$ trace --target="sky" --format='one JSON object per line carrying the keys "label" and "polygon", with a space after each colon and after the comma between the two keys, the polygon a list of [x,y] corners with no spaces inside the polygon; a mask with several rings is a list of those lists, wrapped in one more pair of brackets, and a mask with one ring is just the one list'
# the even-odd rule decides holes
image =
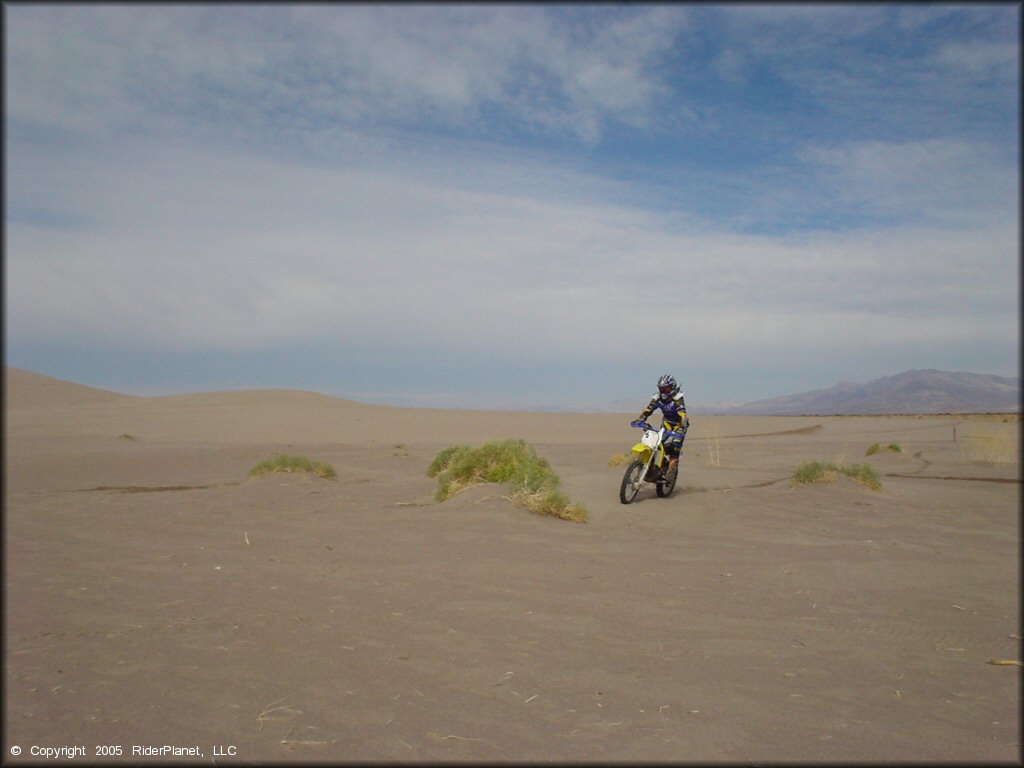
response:
{"label": "sky", "polygon": [[664,372],[677,376],[692,412],[928,368],[1019,376],[1021,8],[1019,4],[336,4],[8,4],[4,4],[4,363],[94,387],[147,396],[243,389],[303,389],[371,403],[452,408],[640,411]]}

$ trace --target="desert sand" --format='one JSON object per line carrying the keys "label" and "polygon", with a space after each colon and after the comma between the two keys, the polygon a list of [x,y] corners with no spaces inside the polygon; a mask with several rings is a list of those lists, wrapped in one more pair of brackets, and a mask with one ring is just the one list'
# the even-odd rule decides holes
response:
{"label": "desert sand", "polygon": [[[86,761],[115,746],[129,763],[178,762],[178,758],[133,754],[133,747],[194,749],[196,762],[787,762],[870,761],[1020,762],[1021,667],[989,662],[1021,660],[1019,421],[1013,416],[719,417],[694,414],[676,491],[662,500],[649,487],[628,507],[617,498],[624,466],[612,464],[639,436],[628,424],[637,413],[599,415],[422,410],[372,406],[302,391],[252,391],[141,398],[100,391],[9,368],[5,370],[5,762],[45,762],[40,748],[84,747]],[[509,502],[502,486],[480,485],[439,504],[425,469],[444,447],[509,437],[527,439],[560,475],[565,493],[590,511],[586,524],[541,517]],[[877,492],[848,479],[793,487],[794,467],[810,460],[873,464],[884,482]],[[336,480],[292,473],[249,479],[248,469],[277,453],[300,454],[335,467]],[[872,443],[902,447],[864,456]]]}

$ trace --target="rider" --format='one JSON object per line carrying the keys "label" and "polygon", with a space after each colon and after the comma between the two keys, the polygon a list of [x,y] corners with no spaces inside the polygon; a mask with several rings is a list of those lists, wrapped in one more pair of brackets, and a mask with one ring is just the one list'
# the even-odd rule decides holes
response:
{"label": "rider", "polygon": [[645,426],[648,418],[659,408],[662,413],[663,423],[669,431],[664,444],[666,452],[670,459],[669,470],[674,469],[678,463],[684,439],[689,426],[689,422],[683,393],[672,375],[666,374],[658,379],[658,391],[636,421],[631,422],[631,426],[641,428]]}

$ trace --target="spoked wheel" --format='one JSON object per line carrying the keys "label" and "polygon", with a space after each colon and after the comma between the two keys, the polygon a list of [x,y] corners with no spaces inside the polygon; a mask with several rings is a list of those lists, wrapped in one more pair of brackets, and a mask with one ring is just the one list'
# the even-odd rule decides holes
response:
{"label": "spoked wheel", "polygon": [[657,483],[656,488],[657,495],[662,498],[669,496],[675,487],[678,475],[678,462],[675,467],[667,472],[664,478]]}
{"label": "spoked wheel", "polygon": [[620,489],[620,501],[624,504],[628,504],[634,501],[638,494],[640,488],[642,471],[645,463],[637,459],[633,461],[628,467],[624,475]]}

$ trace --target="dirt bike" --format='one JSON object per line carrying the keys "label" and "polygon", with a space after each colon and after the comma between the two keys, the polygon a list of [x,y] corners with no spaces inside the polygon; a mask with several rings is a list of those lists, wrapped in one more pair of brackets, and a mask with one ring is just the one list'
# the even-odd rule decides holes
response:
{"label": "dirt bike", "polygon": [[625,471],[620,488],[620,501],[624,504],[632,503],[638,495],[643,482],[655,484],[657,496],[665,498],[674,490],[678,475],[678,463],[670,469],[669,462],[663,443],[671,431],[663,424],[657,431],[647,423],[633,425],[645,430],[640,440],[632,449],[634,458]]}

